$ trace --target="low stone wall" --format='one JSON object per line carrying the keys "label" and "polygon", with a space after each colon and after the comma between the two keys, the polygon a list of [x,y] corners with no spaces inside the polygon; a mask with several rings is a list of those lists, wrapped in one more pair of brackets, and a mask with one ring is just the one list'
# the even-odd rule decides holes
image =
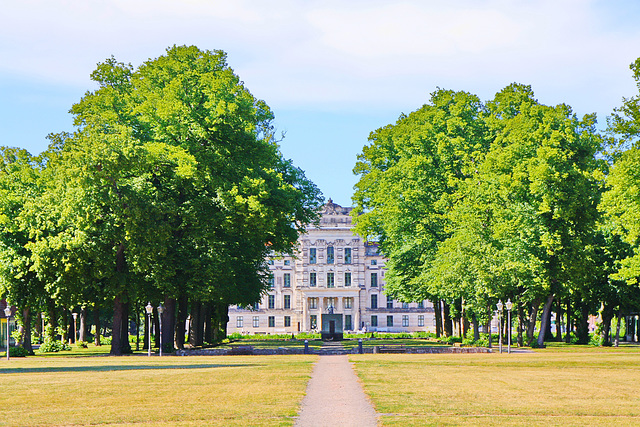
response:
{"label": "low stone wall", "polygon": [[[264,348],[254,348],[250,346],[245,347],[223,348],[218,348],[191,350],[176,350],[175,354],[179,356],[214,356],[237,355],[275,355],[298,354],[304,354],[304,348],[294,347]],[[405,347],[401,349],[397,349],[394,353],[414,354],[436,354],[459,353],[491,353],[491,349],[480,347],[455,347],[423,346],[417,346],[415,347]],[[308,354],[358,354],[358,346],[351,349],[337,350],[330,352],[319,350],[311,347]],[[385,351],[380,351],[380,346],[369,347],[365,346],[362,353],[367,354],[382,353]]]}

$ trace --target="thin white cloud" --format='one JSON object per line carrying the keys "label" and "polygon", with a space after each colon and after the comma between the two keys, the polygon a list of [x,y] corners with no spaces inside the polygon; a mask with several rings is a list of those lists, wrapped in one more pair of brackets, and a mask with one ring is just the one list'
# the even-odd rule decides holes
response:
{"label": "thin white cloud", "polygon": [[88,76],[97,62],[113,54],[120,60],[136,64],[161,54],[169,44],[195,44],[204,49],[224,49],[229,53],[230,63],[255,94],[283,108],[317,105],[324,109],[418,106],[436,86],[468,90],[486,97],[512,81],[533,84],[535,92],[561,96],[611,105],[634,88],[627,66],[640,52],[640,27],[620,30],[601,17],[602,3],[583,0],[544,0],[521,2],[498,0],[444,2],[440,1],[328,1],[190,0],[183,1],[161,0],[66,1],[24,0],[4,4],[5,23],[0,29],[0,72],[88,88]]}

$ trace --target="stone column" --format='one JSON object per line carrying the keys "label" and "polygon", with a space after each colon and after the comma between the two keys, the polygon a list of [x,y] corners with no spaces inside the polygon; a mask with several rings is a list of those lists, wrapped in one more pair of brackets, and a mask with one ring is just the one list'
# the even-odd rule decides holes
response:
{"label": "stone column", "polygon": [[302,307],[302,328],[301,326],[302,331],[306,332],[310,329],[309,322],[308,299],[307,295],[303,293]]}
{"label": "stone column", "polygon": [[354,321],[354,325],[353,323],[354,330],[358,330],[361,329],[361,323],[360,302],[360,298],[359,293],[361,292],[359,292],[354,296],[353,301],[353,305]]}

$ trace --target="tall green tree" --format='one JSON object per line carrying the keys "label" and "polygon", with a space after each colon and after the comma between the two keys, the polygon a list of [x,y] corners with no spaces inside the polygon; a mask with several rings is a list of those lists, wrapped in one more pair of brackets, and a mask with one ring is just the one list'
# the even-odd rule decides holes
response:
{"label": "tall green tree", "polygon": [[40,177],[43,166],[42,159],[30,155],[26,150],[6,147],[0,147],[0,295],[19,308],[18,317],[23,326],[23,346],[28,352],[32,352],[31,343],[31,315],[42,307],[46,298],[45,285],[37,276],[33,268],[32,254],[28,246],[33,239],[31,231],[21,219],[26,204],[30,200],[39,196],[42,190]]}
{"label": "tall green tree", "polygon": [[551,107],[539,104],[528,86],[513,84],[497,94],[486,106],[469,94],[437,90],[430,104],[391,125],[372,133],[370,146],[365,147],[354,172],[361,175],[354,198],[359,232],[379,237],[382,250],[389,258],[389,292],[405,300],[420,297],[443,299],[456,306],[468,307],[476,315],[491,316],[492,307],[498,298],[515,297],[518,304],[533,303],[531,321],[535,325],[537,305],[545,301],[542,319],[545,327],[554,297],[570,282],[585,283],[588,269],[583,252],[596,221],[603,165],[595,156],[602,146],[602,139],[595,130],[595,116],[586,116],[580,121],[566,105]]}
{"label": "tall green tree", "polygon": [[357,233],[378,240],[382,251],[389,258],[386,293],[406,301],[441,298],[443,294],[428,286],[423,275],[434,258],[439,244],[451,235],[447,214],[455,201],[459,185],[475,173],[475,165],[488,149],[486,126],[482,118],[483,105],[474,94],[439,89],[432,94],[430,102],[411,114],[399,118],[395,125],[389,125],[372,132],[353,172],[360,176],[353,199],[355,206],[353,212]]}
{"label": "tall green tree", "polygon": [[[114,301],[112,353],[119,354],[129,351],[126,335],[129,304],[139,300],[165,301],[170,306],[169,319],[175,316],[175,300],[185,295],[196,301],[210,301],[222,304],[247,303],[257,300],[265,287],[263,259],[268,250],[288,251],[309,222],[314,219],[321,199],[318,189],[290,162],[283,158],[273,137],[272,114],[266,103],[253,97],[226,62],[226,55],[221,51],[202,51],[195,47],[173,46],[161,57],[147,61],[136,69],[111,58],[98,65],[91,77],[100,87],[86,94],[72,109],[78,129],[74,134],[62,138],[57,155],[50,165],[52,187],[40,203],[50,206],[52,200],[59,200],[48,216],[65,226],[53,237],[40,239],[36,253],[42,259],[59,253],[59,241],[70,255],[58,267],[90,273],[89,281],[103,285],[105,294]],[[78,285],[78,273],[66,282]],[[174,342],[172,333],[164,342]]]}

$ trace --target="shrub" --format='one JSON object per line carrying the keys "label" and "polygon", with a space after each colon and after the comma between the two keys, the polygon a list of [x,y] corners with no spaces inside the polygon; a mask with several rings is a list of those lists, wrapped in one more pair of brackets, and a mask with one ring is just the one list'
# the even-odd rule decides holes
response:
{"label": "shrub", "polygon": [[25,357],[29,355],[29,354],[25,348],[21,347],[10,347],[10,349],[9,353],[10,357]]}
{"label": "shrub", "polygon": [[76,344],[77,347],[80,348],[88,348],[88,343],[85,341],[77,341]]}
{"label": "shrub", "polygon": [[70,351],[71,347],[67,344],[61,341],[53,340],[46,340],[40,347],[38,351],[40,353],[49,353],[63,351]]}
{"label": "shrub", "polygon": [[243,335],[237,332],[235,332],[231,334],[226,337],[230,340],[239,340],[243,338]]}

